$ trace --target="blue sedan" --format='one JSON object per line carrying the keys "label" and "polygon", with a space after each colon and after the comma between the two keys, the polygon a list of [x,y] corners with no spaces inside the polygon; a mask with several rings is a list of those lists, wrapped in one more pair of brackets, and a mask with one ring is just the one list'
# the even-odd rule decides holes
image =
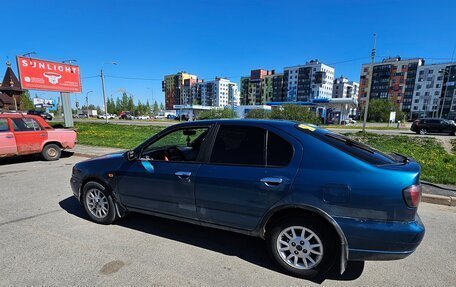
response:
{"label": "blue sedan", "polygon": [[191,122],[174,125],[155,135],[134,149],[126,152],[111,154],[81,162],[74,166],[71,181],[72,191],[93,221],[103,224],[109,224],[131,212],[139,212],[237,232],[263,238],[274,261],[288,273],[304,278],[310,278],[322,275],[335,265],[344,272],[348,260],[391,260],[405,258],[416,250],[424,235],[425,229],[417,213],[417,208],[421,197],[419,164],[407,157],[397,154],[385,154],[366,145],[315,126],[286,121],[256,120],[212,120]]}

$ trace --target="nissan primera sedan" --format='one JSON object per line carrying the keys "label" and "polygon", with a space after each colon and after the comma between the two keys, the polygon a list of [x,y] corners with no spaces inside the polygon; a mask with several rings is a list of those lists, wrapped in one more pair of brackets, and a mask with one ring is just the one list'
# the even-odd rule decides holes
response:
{"label": "nissan primera sedan", "polygon": [[255,120],[214,120],[191,122],[174,125],[153,136],[133,150],[111,154],[81,162],[74,166],[71,181],[73,192],[93,221],[103,224],[109,224],[131,212],[140,212],[260,237],[266,240],[267,249],[275,262],[286,271],[296,276],[307,278],[325,274],[334,264],[343,273],[348,260],[386,260],[401,259],[413,253],[423,238],[425,229],[417,213],[420,196],[420,165],[408,157],[396,154],[389,155],[335,133],[314,126],[285,121]]}

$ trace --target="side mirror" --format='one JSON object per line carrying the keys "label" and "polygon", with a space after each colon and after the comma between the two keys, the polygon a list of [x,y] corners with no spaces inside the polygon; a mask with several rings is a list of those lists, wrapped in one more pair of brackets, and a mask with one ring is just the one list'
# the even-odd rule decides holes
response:
{"label": "side mirror", "polygon": [[136,159],[136,155],[134,150],[130,150],[126,152],[126,156],[127,160],[132,161]]}

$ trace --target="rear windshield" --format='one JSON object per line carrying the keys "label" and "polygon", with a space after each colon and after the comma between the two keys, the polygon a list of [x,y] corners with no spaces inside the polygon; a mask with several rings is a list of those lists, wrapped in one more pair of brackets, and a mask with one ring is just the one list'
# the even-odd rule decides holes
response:
{"label": "rear windshield", "polygon": [[319,139],[337,148],[342,151],[355,157],[371,164],[378,165],[382,165],[395,164],[406,161],[408,159],[400,155],[394,154],[387,154],[380,151],[365,144],[351,139],[345,136],[322,129],[315,127],[313,127],[310,129],[306,127],[302,128],[301,125],[297,125],[298,129]]}

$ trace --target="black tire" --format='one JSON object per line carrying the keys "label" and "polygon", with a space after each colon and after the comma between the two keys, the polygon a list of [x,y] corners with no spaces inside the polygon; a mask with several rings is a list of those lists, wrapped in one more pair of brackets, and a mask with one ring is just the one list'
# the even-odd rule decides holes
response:
{"label": "black tire", "polygon": [[[306,217],[294,217],[285,217],[277,221],[269,230],[266,237],[268,250],[270,255],[279,266],[289,274],[302,278],[309,279],[321,276],[328,272],[334,264],[339,256],[337,254],[337,245],[340,239],[331,230],[323,220],[314,219]],[[300,269],[292,266],[285,262],[286,259],[283,259],[279,253],[277,240],[281,233],[288,228],[295,226],[303,227],[314,233],[319,239],[323,247],[318,251],[323,251],[322,257],[319,261],[315,260],[318,264],[308,269]],[[305,248],[297,252],[307,253],[309,251]],[[309,239],[309,241],[318,239],[314,238]],[[303,262],[303,258],[299,260]],[[310,252],[308,254],[313,256]]]}
{"label": "black tire", "polygon": [[47,144],[43,149],[41,155],[42,153],[42,157],[47,161],[53,161],[58,160],[61,156],[61,149],[58,145],[54,144]]}
{"label": "black tire", "polygon": [[[111,195],[106,188],[106,187],[97,182],[91,181],[84,185],[82,196],[82,202],[85,210],[89,216],[94,222],[102,224],[110,224],[116,220],[117,218],[114,201]],[[89,193],[95,192],[93,191],[98,191],[106,198],[108,210],[106,214],[102,216],[97,216],[95,211],[91,211],[91,207],[89,207],[90,197]]]}

